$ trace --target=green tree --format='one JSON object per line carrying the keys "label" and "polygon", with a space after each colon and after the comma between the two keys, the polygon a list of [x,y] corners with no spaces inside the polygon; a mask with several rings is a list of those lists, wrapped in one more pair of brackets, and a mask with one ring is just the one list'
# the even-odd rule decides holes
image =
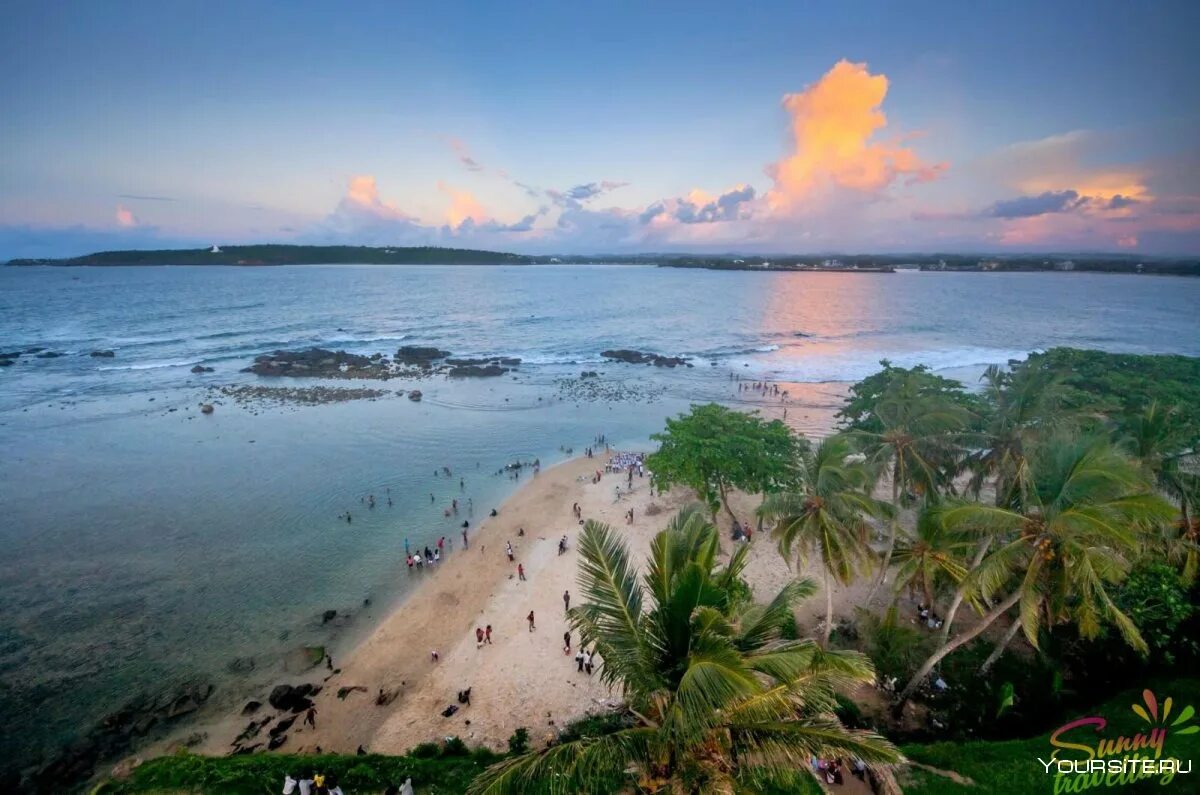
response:
{"label": "green tree", "polygon": [[999,600],[974,626],[941,644],[919,668],[901,694],[898,711],[923,680],[944,657],[974,639],[1011,608],[1019,604],[1019,621],[1026,637],[1036,648],[1040,627],[1072,622],[1084,639],[1098,636],[1104,621],[1115,626],[1129,644],[1143,653],[1147,647],[1137,627],[1115,602],[1108,589],[1124,581],[1132,560],[1153,530],[1173,515],[1172,507],[1153,492],[1141,470],[1103,441],[1076,439],[1054,439],[1039,447],[1030,458],[1030,485],[1021,504],[1010,509],[969,502],[947,507],[939,515],[946,528],[986,527],[1002,541],[969,576],[985,600]]}
{"label": "green tree", "polygon": [[826,651],[810,640],[781,640],[780,627],[791,618],[794,601],[813,592],[812,581],[793,581],[766,605],[755,605],[742,597],[742,589],[732,587],[745,567],[747,547],[741,546],[724,567],[717,564],[718,533],[695,508],[683,511],[653,540],[648,571],[639,579],[623,541],[609,526],[589,520],[580,538],[582,604],[571,611],[572,626],[599,651],[601,678],[621,691],[636,724],[605,735],[561,743],[496,764],[471,785],[475,795],[543,791],[558,793],[613,792],[634,784],[639,791],[679,793],[761,791],[766,783],[803,775],[810,756],[858,756],[867,761],[890,763],[900,759],[896,749],[876,734],[847,730],[835,719],[836,693],[874,677],[869,661],[858,653]]}
{"label": "green tree", "polygon": [[915,532],[911,535],[904,533],[898,540],[893,559],[897,566],[893,589],[897,595],[906,588],[915,588],[921,591],[924,605],[933,606],[936,588],[939,583],[948,582],[958,583],[962,581],[967,571],[962,559],[969,542],[946,528],[939,520],[935,511],[927,510],[919,516]]}
{"label": "green tree", "polygon": [[659,450],[647,457],[646,466],[652,472],[652,484],[661,491],[678,484],[693,488],[715,518],[718,508],[723,507],[732,520],[737,519],[728,502],[729,490],[738,489],[753,493],[771,493],[794,483],[797,476],[796,457],[800,443],[779,419],[768,422],[753,414],[732,410],[712,403],[692,406],[689,413],[667,420],[665,431],[650,437],[661,444]]}
{"label": "green tree", "polygon": [[893,366],[889,360],[884,359],[879,362],[882,369],[851,386],[845,403],[836,416],[844,428],[852,431],[883,432],[884,426],[878,410],[893,384],[900,380],[906,380],[921,396],[958,406],[970,415],[981,416],[986,407],[984,402],[978,395],[968,392],[960,381],[936,375],[925,364],[907,368]]}
{"label": "green tree", "polygon": [[974,473],[970,487],[977,497],[987,479],[992,478],[995,491],[994,504],[1002,506],[1010,505],[1021,496],[1017,493],[1024,487],[1028,473],[1027,450],[1060,427],[1070,416],[1062,407],[1067,393],[1061,374],[1047,367],[1031,367],[1020,365],[1009,372],[992,364],[981,378],[985,384],[984,396],[987,409],[976,450],[966,457],[965,465]]}
{"label": "green tree", "polygon": [[900,508],[918,498],[927,503],[936,501],[941,490],[950,485],[958,454],[957,436],[966,426],[971,415],[960,405],[939,394],[930,392],[924,387],[922,374],[898,370],[874,409],[881,431],[861,431],[856,434],[878,472],[890,474],[892,515],[887,544],[876,581],[868,597],[868,602],[887,575],[899,530]]}
{"label": "green tree", "polygon": [[826,608],[822,644],[828,646],[833,620],[832,583],[848,585],[857,573],[869,565],[873,555],[865,540],[867,518],[888,515],[889,506],[871,497],[869,491],[872,480],[864,462],[855,459],[849,438],[844,435],[834,435],[823,440],[817,447],[804,450],[800,456],[800,485],[798,489],[767,496],[758,512],[772,523],[781,554],[790,562],[795,554],[798,568],[803,568],[812,554],[818,555],[822,563]]}
{"label": "green tree", "polygon": [[1179,506],[1179,517],[1163,539],[1163,546],[1169,560],[1180,565],[1184,582],[1194,584],[1200,571],[1200,519],[1197,515],[1197,506],[1200,502],[1200,476],[1185,463],[1195,458],[1195,452],[1191,446],[1197,435],[1178,408],[1164,408],[1155,400],[1140,411],[1126,416],[1118,423],[1117,436],[1120,444],[1141,462],[1157,487]]}

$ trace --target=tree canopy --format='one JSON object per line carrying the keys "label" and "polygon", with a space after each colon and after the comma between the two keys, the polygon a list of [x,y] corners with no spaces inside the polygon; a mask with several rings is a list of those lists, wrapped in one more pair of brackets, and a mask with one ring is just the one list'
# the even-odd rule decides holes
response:
{"label": "tree canopy", "polygon": [[798,454],[802,444],[780,420],[766,421],[756,415],[709,404],[692,406],[690,412],[666,421],[666,430],[650,437],[660,443],[660,449],[646,458],[655,488],[665,490],[676,484],[692,488],[713,514],[723,505],[731,518],[735,518],[726,496],[731,488],[753,493],[774,493],[798,481]]}

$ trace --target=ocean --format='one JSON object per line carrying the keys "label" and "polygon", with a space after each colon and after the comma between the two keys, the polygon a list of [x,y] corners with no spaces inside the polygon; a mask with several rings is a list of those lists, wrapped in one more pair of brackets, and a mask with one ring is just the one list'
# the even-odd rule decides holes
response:
{"label": "ocean", "polygon": [[[1059,344],[1122,352],[1200,355],[1200,279],[1072,273],[772,274],[584,264],[580,266],[322,266],[255,268],[0,268],[0,352],[42,347],[60,357],[22,356],[0,374],[0,605],[0,758],[23,765],[44,757],[138,693],[154,694],[197,678],[217,685],[210,709],[224,709],[280,680],[280,660],[301,645],[326,645],[336,658],[401,601],[411,581],[404,567],[404,539],[416,549],[457,534],[459,517],[442,515],[452,498],[481,518],[519,483],[498,470],[514,459],[554,464],[603,435],[616,447],[646,449],[665,418],[709,399],[780,415],[780,406],[738,393],[734,378],[784,381],[791,392],[788,422],[804,433],[828,429],[848,383],[872,373],[882,358],[904,366],[922,363],[972,384],[985,367]],[[316,346],[390,355],[401,345],[436,345],[459,356],[504,355],[524,360],[517,372],[496,378],[321,382],[334,386],[423,391],[420,403],[398,396],[313,406],[238,405],[220,397],[211,416],[197,410],[216,385],[283,384],[239,371],[261,352]],[[627,348],[689,358],[694,366],[669,369],[604,361],[601,350]],[[588,390],[578,389],[584,369],[601,373]],[[113,358],[91,358],[92,350],[113,350]],[[215,371],[193,375],[197,363]]]}

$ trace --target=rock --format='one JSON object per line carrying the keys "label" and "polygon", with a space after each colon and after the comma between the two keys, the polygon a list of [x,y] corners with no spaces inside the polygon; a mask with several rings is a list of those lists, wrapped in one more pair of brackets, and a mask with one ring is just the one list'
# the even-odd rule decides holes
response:
{"label": "rock", "polygon": [[0,367],[6,367],[11,366],[15,363],[14,360],[5,358],[0,358]]}
{"label": "rock", "polygon": [[200,412],[203,414],[213,414],[214,410],[213,404],[205,403],[200,405]]}
{"label": "rock", "polygon": [[422,394],[421,390],[410,390],[408,394],[408,398],[412,401],[416,402],[422,400]]}
{"label": "rock", "polygon": [[268,703],[274,708],[280,711],[298,713],[305,710],[313,704],[308,696],[313,696],[320,692],[320,687],[306,683],[294,687],[286,684],[277,685],[271,692],[268,698]]}
{"label": "rock", "polygon": [[46,359],[57,358],[65,355],[59,352],[49,351],[44,352],[36,354],[36,358]]}
{"label": "rock", "polygon": [[582,379],[590,378],[594,378],[598,377],[598,373],[595,371],[582,371],[580,377]]}
{"label": "rock", "polygon": [[328,609],[323,612],[322,617],[322,624],[328,623],[337,617],[337,610],[333,609]]}
{"label": "rock", "polygon": [[286,732],[293,724],[296,719],[295,715],[281,720],[268,732],[271,737],[276,737]]}
{"label": "rock", "polygon": [[383,361],[360,355],[318,348],[311,348],[306,350],[294,351],[278,350],[270,354],[265,354],[255,357],[254,363],[241,371],[267,376],[315,377],[334,378],[387,378],[392,374]]}
{"label": "rock", "polygon": [[190,369],[190,372],[194,374],[213,372],[214,368],[201,365],[197,364]]}
{"label": "rock", "polygon": [[451,356],[450,352],[433,347],[421,346],[403,346],[398,349],[394,358],[396,362],[427,367],[431,366],[433,362]]}
{"label": "rock", "polygon": [[659,367],[692,366],[685,357],[668,357],[657,354],[625,349],[605,350],[600,354],[606,358],[633,364],[651,364]]}
{"label": "rock", "polygon": [[110,350],[93,350],[90,354],[91,357],[100,358],[111,358],[115,357],[114,351]]}
{"label": "rock", "polygon": [[252,657],[238,657],[233,659],[225,666],[229,672],[242,674],[252,672],[256,667],[256,660]]}
{"label": "rock", "polygon": [[241,714],[244,715],[251,715],[258,711],[262,706],[261,702],[254,700],[250,700],[243,708]]}
{"label": "rock", "polygon": [[272,737],[268,744],[268,750],[276,750],[282,746],[287,740],[287,735],[281,735],[279,736]]}
{"label": "rock", "polygon": [[9,352],[0,352],[0,358],[10,359],[14,359],[18,358],[23,355],[24,351],[13,351]]}

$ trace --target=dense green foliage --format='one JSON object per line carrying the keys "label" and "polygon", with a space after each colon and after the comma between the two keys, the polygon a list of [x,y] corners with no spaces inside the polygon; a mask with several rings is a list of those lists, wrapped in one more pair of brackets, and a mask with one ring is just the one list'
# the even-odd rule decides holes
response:
{"label": "dense green foliage", "polygon": [[306,770],[334,776],[345,791],[353,793],[381,792],[388,786],[398,786],[410,777],[416,789],[423,793],[463,793],[477,774],[502,757],[486,750],[454,753],[455,748],[432,746],[432,754],[422,748],[422,755],[386,756],[373,754],[362,756],[325,754],[319,755],[258,754],[224,757],[209,757],[185,753],[149,760],[134,770],[127,780],[109,780],[96,789],[96,795],[122,795],[126,793],[181,792],[220,793],[224,795],[260,795],[279,792],[286,774],[298,776]]}
{"label": "dense green foliage", "polygon": [[1124,414],[1135,413],[1155,401],[1164,407],[1180,407],[1182,424],[1191,428],[1190,444],[1195,444],[1200,437],[1200,358],[1171,355],[1149,355],[1117,354],[1098,351],[1059,347],[1040,353],[1031,353],[1022,367],[1047,370],[1060,374],[1071,391],[1067,398],[1067,406],[1079,412],[1102,414],[1115,419]]}
{"label": "dense green foliage", "polygon": [[533,258],[514,254],[479,250],[430,247],[309,246],[303,245],[265,244],[225,247],[214,253],[207,249],[135,250],[99,252],[78,257],[52,260],[12,260],[9,265],[115,266],[160,265],[282,265],[305,264],[527,264],[533,262]]}
{"label": "dense green foliage", "polygon": [[980,415],[984,408],[984,402],[979,396],[967,391],[961,382],[934,374],[926,365],[918,365],[912,368],[895,367],[886,359],[880,362],[882,369],[851,386],[845,404],[835,415],[847,430],[881,433],[885,428],[879,412],[889,390],[902,380],[907,381],[908,386],[919,398],[936,400],[956,406],[974,416]]}
{"label": "dense green foliage", "polygon": [[[952,771],[971,780],[971,784],[958,783],[945,776],[917,769],[909,769],[903,780],[905,795],[1009,795],[1016,792],[1032,795],[1051,795],[1054,777],[1046,773],[1038,758],[1048,759],[1053,749],[1049,742],[1049,733],[1055,726],[1029,739],[1002,741],[942,742],[927,745],[913,744],[902,749],[911,760],[945,771]],[[1145,728],[1145,724],[1129,707],[1142,701],[1142,689],[1149,688],[1162,700],[1171,696],[1178,709],[1200,703],[1200,679],[1179,677],[1146,682],[1113,697],[1098,706],[1082,709],[1067,719],[1087,715],[1099,715],[1109,720],[1103,736],[1112,738],[1122,734],[1129,735]],[[1167,736],[1165,754],[1195,760],[1200,754],[1200,734]],[[1120,789],[1098,788],[1097,792],[1191,792],[1190,783],[1178,778],[1165,788],[1158,780],[1152,779]],[[1183,779],[1198,775],[1194,772]]]}
{"label": "dense green foliage", "polygon": [[711,403],[693,406],[689,413],[667,420],[665,431],[651,437],[661,444],[659,450],[647,457],[646,466],[651,471],[653,487],[664,491],[677,484],[692,488],[713,514],[723,505],[731,518],[735,518],[726,498],[730,489],[738,489],[752,493],[769,493],[778,491],[797,481],[797,457],[801,443],[780,420],[766,421],[756,415],[730,409]]}
{"label": "dense green foliage", "polygon": [[653,541],[647,572],[639,578],[623,540],[608,526],[589,520],[580,537],[582,605],[570,610],[571,626],[599,650],[601,680],[622,692],[635,723],[598,736],[585,736],[496,764],[473,783],[470,792],[481,794],[523,793],[545,787],[554,793],[609,793],[631,784],[650,792],[761,791],[768,782],[794,792],[805,785],[809,757],[859,757],[867,761],[890,762],[898,758],[890,744],[873,733],[847,730],[836,720],[837,693],[874,679],[868,660],[854,652],[824,650],[809,640],[791,641],[781,638],[781,625],[792,619],[794,602],[815,590],[810,580],[791,581],[765,606],[748,601],[730,586],[740,580],[748,559],[748,546],[740,546],[723,566],[718,563],[718,534],[696,505],[681,512]]}

